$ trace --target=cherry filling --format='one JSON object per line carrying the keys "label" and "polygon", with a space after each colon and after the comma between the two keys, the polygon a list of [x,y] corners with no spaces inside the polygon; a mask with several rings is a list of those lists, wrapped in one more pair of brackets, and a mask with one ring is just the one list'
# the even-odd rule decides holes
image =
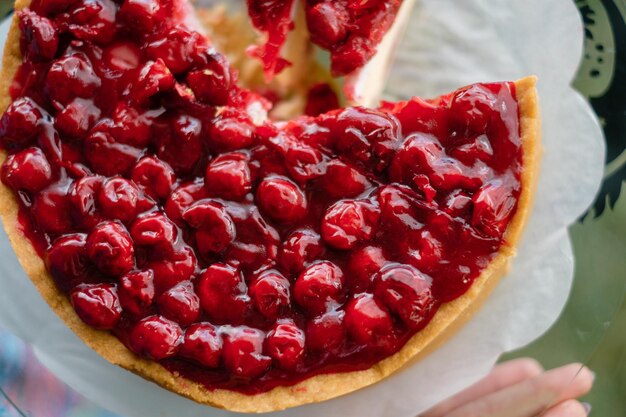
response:
{"label": "cherry filling", "polygon": [[[11,87],[13,101],[0,120],[0,142],[8,155],[2,167],[2,182],[14,191],[20,206],[20,226],[42,257],[59,290],[67,294],[79,317],[91,327],[110,331],[133,351],[212,389],[223,388],[251,394],[295,383],[317,374],[365,369],[401,349],[436,313],[440,305],[462,295],[498,252],[519,197],[522,154],[518,108],[512,83],[477,84],[437,99],[386,103],[379,109],[350,108],[281,123],[258,122],[268,103],[236,85],[226,62],[199,34],[188,29],[172,10],[175,2],[90,0],[35,1],[31,9],[18,12],[24,60]],[[344,13],[365,14],[383,2],[346,2]]]}
{"label": "cherry filling", "polygon": [[[307,26],[313,43],[330,52],[332,76],[347,75],[361,68],[375,55],[378,45],[392,25],[403,0],[303,0]],[[280,57],[280,51],[290,30],[294,28],[293,15],[294,0],[282,0],[260,1],[248,0],[248,12],[255,27],[268,35],[265,45],[251,49],[252,55],[262,60],[265,73],[269,79],[290,64]]]}

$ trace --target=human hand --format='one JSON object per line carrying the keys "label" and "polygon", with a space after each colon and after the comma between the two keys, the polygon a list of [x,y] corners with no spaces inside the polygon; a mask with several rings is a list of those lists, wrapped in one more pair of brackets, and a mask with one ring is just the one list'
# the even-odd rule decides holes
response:
{"label": "human hand", "polygon": [[549,371],[544,371],[540,364],[532,359],[527,358],[514,360],[497,365],[490,374],[472,386],[448,399],[419,416],[422,417],[587,417],[591,407],[576,400],[590,391],[594,380],[594,374],[587,368],[580,364],[571,364]]}

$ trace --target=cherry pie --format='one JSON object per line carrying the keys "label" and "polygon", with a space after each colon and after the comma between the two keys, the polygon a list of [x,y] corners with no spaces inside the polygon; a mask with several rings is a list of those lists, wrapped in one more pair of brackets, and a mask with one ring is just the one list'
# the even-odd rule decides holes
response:
{"label": "cherry pie", "polygon": [[375,109],[352,107],[278,123],[268,119],[269,101],[239,86],[225,59],[199,34],[185,24],[186,2],[168,0],[20,0],[5,52],[0,89],[1,178],[0,212],[17,256],[46,301],[86,343],[111,362],[198,402],[242,412],[265,412],[333,398],[377,382],[437,345],[469,317],[506,271],[531,205],[538,165],[538,111],[533,77],[519,81],[472,85],[436,99],[386,103]]}

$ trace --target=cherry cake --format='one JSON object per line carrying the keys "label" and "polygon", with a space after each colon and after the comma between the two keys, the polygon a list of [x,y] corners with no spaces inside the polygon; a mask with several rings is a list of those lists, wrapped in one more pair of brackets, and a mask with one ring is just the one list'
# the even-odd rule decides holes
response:
{"label": "cherry cake", "polygon": [[[0,211],[17,256],[46,301],[85,342],[111,362],[199,402],[236,411],[263,412],[324,400],[370,385],[395,371],[458,328],[505,272],[529,209],[537,170],[538,120],[534,80],[471,85],[437,99],[384,103],[377,109],[353,107],[276,123],[266,117],[270,103],[237,84],[237,75],[203,36],[186,25],[187,3],[161,0],[20,0],[6,49],[0,88],[1,179]],[[380,1],[347,1],[349,9]],[[329,2],[311,2],[313,9]]]}

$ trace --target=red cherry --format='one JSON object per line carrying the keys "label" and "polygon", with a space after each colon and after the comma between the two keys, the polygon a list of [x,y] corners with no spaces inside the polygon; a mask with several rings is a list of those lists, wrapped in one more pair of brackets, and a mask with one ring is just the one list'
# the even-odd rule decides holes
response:
{"label": "red cherry", "polygon": [[483,185],[477,193],[471,198],[474,205],[471,222],[472,226],[476,227],[480,232],[488,236],[495,237],[501,237],[506,229],[508,222],[516,207],[517,201],[515,196],[518,192],[519,183],[509,176],[503,179],[495,179]]}
{"label": "red cherry", "polygon": [[61,291],[68,292],[73,288],[80,284],[87,282],[91,277],[90,261],[87,255],[86,246],[86,242],[87,236],[83,234],[69,234],[56,239],[47,252],[45,260],[47,269],[55,280],[55,282]]}
{"label": "red cherry", "polygon": [[112,72],[123,74],[130,70],[138,68],[142,61],[141,51],[137,45],[130,41],[118,41],[120,42],[115,42],[105,48],[102,54],[102,63],[106,68]]}
{"label": "red cherry", "polygon": [[373,280],[374,275],[380,271],[387,261],[380,247],[370,246],[366,246],[351,254],[348,261],[346,278],[354,294],[369,290]]}
{"label": "red cherry", "polygon": [[279,265],[287,271],[291,273],[299,274],[303,270],[312,262],[323,257],[325,250],[322,244],[320,236],[312,230],[308,229],[302,229],[294,232],[285,240],[281,246],[279,253]]}
{"label": "red cherry", "polygon": [[349,28],[349,16],[345,8],[341,3],[329,1],[321,1],[311,7],[307,8],[307,26],[310,32],[312,42],[324,48],[330,48],[340,43],[346,38]]}
{"label": "red cherry", "polygon": [[175,79],[173,75],[161,59],[154,61],[147,61],[137,72],[137,79],[131,84],[130,91],[130,97],[137,103],[144,103],[150,98],[158,93],[168,91],[174,88],[175,83]]}
{"label": "red cherry", "polygon": [[132,350],[138,354],[154,360],[161,360],[175,356],[178,352],[183,339],[183,332],[179,325],[174,322],[156,315],[145,318],[136,324],[130,333],[129,344]]}
{"label": "red cherry", "polygon": [[324,156],[319,150],[307,145],[296,142],[287,148],[285,159],[287,168],[291,177],[296,181],[302,184],[318,178],[324,174],[326,169],[326,160]]}
{"label": "red cherry", "polygon": [[117,106],[113,114],[113,123],[110,129],[110,133],[118,142],[138,148],[144,148],[148,146],[152,135],[152,130],[153,118],[149,113],[145,113],[129,105],[122,103]]}
{"label": "red cherry", "polygon": [[202,50],[208,49],[203,37],[197,32],[188,31],[183,25],[178,25],[165,32],[158,33],[156,38],[146,45],[146,49],[148,57],[155,60],[162,60],[172,73],[177,74],[183,73],[189,69]]}
{"label": "red cherry", "polygon": [[370,185],[366,177],[361,174],[354,168],[345,163],[338,160],[333,160],[328,164],[326,174],[322,177],[320,185],[323,191],[332,197],[337,198],[348,198],[355,197],[364,192]]}
{"label": "red cherry", "polygon": [[378,200],[381,212],[381,230],[388,231],[394,231],[397,233],[386,233],[393,239],[398,239],[421,228],[425,222],[425,215],[428,207],[424,205],[423,200],[418,194],[411,189],[405,186],[395,185],[387,185],[380,188],[377,193]]}
{"label": "red cherry", "polygon": [[321,234],[325,242],[334,248],[346,250],[352,248],[359,243],[368,241],[373,236],[377,229],[380,213],[377,207],[367,201],[341,200],[330,207],[327,211],[322,221]]}
{"label": "red cherry", "polygon": [[121,6],[118,13],[118,18],[128,25],[144,33],[148,33],[152,32],[155,26],[165,15],[165,11],[162,10],[158,1],[146,0],[126,0]]}
{"label": "red cherry", "polygon": [[102,131],[97,131],[90,134],[84,142],[84,154],[92,169],[97,173],[106,176],[125,175],[131,170],[135,163],[142,155],[142,151],[131,146],[118,143],[115,140],[109,133]]}
{"label": "red cherry", "polygon": [[205,186],[209,194],[213,196],[236,201],[243,199],[251,190],[252,186],[251,181],[251,175],[247,160],[247,155],[237,152],[219,156],[209,163],[206,170],[205,179]]}
{"label": "red cherry", "polygon": [[331,311],[323,315],[315,318],[308,322],[306,329],[306,339],[307,347],[314,352],[323,353],[337,353],[341,348],[344,342],[346,336],[343,322],[345,313],[342,311]]}
{"label": "red cherry", "polygon": [[391,180],[409,185],[415,185],[414,179],[416,174],[426,174],[432,186],[437,189],[451,190],[457,188],[475,189],[480,186],[481,180],[478,176],[468,171],[467,167],[457,160],[447,156],[443,147],[437,138],[432,135],[423,133],[416,133],[405,139],[405,143],[395,156],[389,171]]}
{"label": "red cherry", "polygon": [[35,60],[49,61],[55,57],[59,44],[58,31],[55,24],[51,20],[39,15],[28,9],[18,12],[19,22],[19,26],[22,33],[21,44],[22,53],[30,59]]}
{"label": "red cherry", "polygon": [[152,269],[154,273],[155,289],[157,294],[161,294],[174,286],[180,282],[188,280],[195,274],[197,265],[197,260],[192,248],[185,245],[174,246],[172,253],[163,251],[155,253],[159,258],[148,263],[147,266]]}
{"label": "red cherry", "polygon": [[51,101],[66,105],[70,103],[77,97],[86,98],[92,98],[95,92],[101,85],[101,80],[95,72],[88,58],[83,53],[76,53],[71,55],[63,57],[53,62],[47,74],[45,88]]}
{"label": "red cherry", "polygon": [[187,76],[187,83],[198,99],[204,103],[216,106],[225,106],[228,102],[229,94],[232,87],[231,73],[225,60],[220,58],[211,60],[206,68],[201,69],[189,72]]}
{"label": "red cherry", "polygon": [[225,335],[222,355],[225,368],[234,376],[245,378],[254,378],[259,376],[266,372],[271,364],[271,358],[263,354],[263,349],[264,333],[259,330],[247,327],[238,327],[233,329]]}
{"label": "red cherry", "polygon": [[295,370],[303,358],[305,351],[305,333],[290,319],[285,319],[277,322],[273,329],[267,335],[265,343],[266,350],[280,368],[287,370]]}
{"label": "red cherry", "polygon": [[285,223],[292,223],[298,221],[306,215],[307,211],[307,202],[306,197],[300,188],[290,180],[284,177],[271,177],[262,181],[257,190],[256,195],[256,200],[262,213],[274,220]]}
{"label": "red cherry", "polygon": [[[436,269],[442,262],[445,258],[444,253],[444,248],[442,243],[439,239],[435,238],[429,230],[424,229],[419,232],[416,247],[411,247],[406,261],[422,271],[429,273]],[[435,226],[434,221],[430,226]]]}
{"label": "red cherry", "polygon": [[450,104],[450,110],[453,121],[460,129],[479,134],[486,132],[491,121],[496,114],[494,110],[497,99],[493,92],[481,85],[475,85],[460,90],[454,94]]}
{"label": "red cherry", "polygon": [[160,213],[149,213],[138,218],[132,225],[130,231],[132,237],[135,244],[142,246],[151,246],[156,248],[160,251],[167,251],[175,243],[178,236],[178,229],[167,217]]}
{"label": "red cherry", "polygon": [[294,300],[309,313],[314,315],[326,312],[331,306],[339,301],[342,295],[343,285],[343,273],[340,268],[331,262],[327,261],[324,261],[315,263],[307,268],[297,279],[293,289]]}
{"label": "red cherry", "polygon": [[248,206],[244,211],[234,206],[227,206],[237,228],[237,240],[229,247],[224,255],[224,259],[229,263],[240,266],[244,271],[249,272],[257,271],[261,266],[272,263],[276,259],[280,237],[277,230],[265,221],[255,206]]}
{"label": "red cherry", "polygon": [[221,115],[212,125],[209,132],[209,144],[211,148],[217,151],[224,152],[233,151],[249,147],[254,142],[254,126],[249,116],[241,111],[237,113]]}
{"label": "red cherry", "polygon": [[386,168],[391,161],[400,143],[399,128],[399,122],[393,116],[385,114],[380,111],[356,107],[343,110],[338,116],[332,129],[335,140],[335,146],[338,152],[351,159],[355,159],[360,162],[369,165],[379,172]]}
{"label": "red cherry", "polygon": [[54,126],[63,136],[75,139],[83,139],[92,127],[101,116],[101,110],[94,104],[93,100],[80,98],[76,98],[67,105],[63,110],[56,114]]}
{"label": "red cherry", "polygon": [[41,231],[54,234],[59,234],[71,230],[73,223],[70,213],[70,206],[66,187],[53,185],[35,196],[33,205],[31,209],[31,214],[33,219]]}
{"label": "red cherry", "polygon": [[141,316],[147,312],[151,306],[155,297],[154,280],[154,276],[152,270],[144,270],[130,272],[120,277],[118,292],[121,304],[124,310],[134,316]]}
{"label": "red cherry", "polygon": [[26,145],[37,135],[39,122],[43,116],[42,111],[38,105],[31,99],[27,97],[21,97],[12,102],[8,107],[0,120],[0,139],[5,147],[10,147],[16,145]]}
{"label": "red cherry", "polygon": [[67,12],[57,17],[56,21],[61,31],[70,31],[76,38],[100,45],[109,43],[114,38],[116,30],[116,17],[117,5],[111,0],[78,0]]}
{"label": "red cherry", "polygon": [[282,314],[290,308],[290,283],[283,275],[272,269],[261,274],[250,286],[248,291],[254,306],[263,316],[270,320],[275,320]]}
{"label": "red cherry", "polygon": [[368,347],[385,347],[393,335],[394,328],[391,316],[386,308],[370,294],[361,294],[357,296],[346,305],[345,323],[348,333],[355,341]]}
{"label": "red cherry", "polygon": [[246,272],[252,272],[257,270],[266,265],[270,265],[275,258],[276,255],[275,246],[271,245],[252,243],[244,243],[240,241],[234,241],[226,251],[223,256],[226,262],[237,266]]}
{"label": "red cherry", "polygon": [[142,159],[134,166],[131,172],[131,179],[149,196],[156,199],[166,199],[171,193],[176,181],[176,176],[169,164],[155,157],[150,156]]}
{"label": "red cherry", "polygon": [[211,368],[217,368],[220,363],[223,342],[215,327],[209,323],[198,323],[191,326],[186,330],[184,340],[180,350],[180,355],[189,358],[206,367]]}
{"label": "red cherry", "polygon": [[250,301],[247,292],[246,285],[240,272],[235,268],[229,265],[216,263],[212,264],[201,276],[197,288],[202,308],[212,319],[223,322],[241,321]]}
{"label": "red cherry", "polygon": [[78,316],[88,325],[97,329],[105,330],[114,329],[121,319],[122,309],[118,298],[116,286],[111,284],[81,284],[73,290],[70,296],[70,300]]}
{"label": "red cherry", "polygon": [[40,14],[48,16],[58,14],[63,12],[78,0],[36,0],[32,2],[32,8],[38,11]]}
{"label": "red cherry", "polygon": [[72,216],[77,224],[81,225],[82,229],[91,230],[104,219],[99,210],[96,203],[97,197],[100,191],[105,178],[98,176],[86,176],[72,184],[70,188],[69,197]]}
{"label": "red cherry", "polygon": [[184,114],[180,114],[169,118],[167,127],[164,127],[165,130],[156,136],[157,156],[171,166],[178,175],[185,175],[194,172],[196,166],[201,159],[204,151],[201,137],[202,127],[202,122],[198,119]]}
{"label": "red cherry", "polygon": [[186,184],[179,187],[171,194],[165,205],[165,211],[167,215],[172,221],[181,226],[184,224],[182,218],[184,210],[196,201],[208,197],[205,186],[200,182]]}
{"label": "red cherry", "polygon": [[89,258],[96,264],[101,271],[109,275],[118,276],[122,275],[131,270],[134,266],[134,248],[131,238],[126,229],[122,224],[111,221],[100,223],[100,224],[93,229],[87,240],[87,250]]}
{"label": "red cherry", "polygon": [[390,311],[399,316],[404,324],[413,329],[417,329],[423,325],[431,315],[435,302],[431,291],[432,279],[412,266],[393,264],[382,269],[375,279],[375,295]]}
{"label": "red cherry", "polygon": [[98,195],[98,202],[103,214],[111,219],[117,219],[126,222],[133,220],[136,216],[138,208],[137,206],[140,192],[136,185],[132,182],[123,178],[115,177],[106,180],[103,185]]}
{"label": "red cherry", "polygon": [[214,253],[219,253],[226,249],[235,239],[236,234],[235,225],[232,219],[225,209],[223,205],[217,202],[209,200],[200,200],[184,211],[183,215],[183,219],[192,227],[196,230],[195,236],[197,245],[201,254],[206,255]]}
{"label": "red cherry", "polygon": [[319,83],[310,88],[307,94],[307,99],[304,114],[310,116],[318,116],[336,109],[340,108],[339,100],[336,91],[327,83]]}
{"label": "red cherry", "polygon": [[348,75],[365,66],[370,59],[376,52],[376,46],[371,39],[358,36],[350,36],[344,43],[334,50],[331,56],[331,74],[335,77],[343,75]]}
{"label": "red cherry", "polygon": [[178,323],[183,326],[189,325],[197,321],[200,316],[200,304],[199,299],[194,290],[193,284],[189,281],[183,281],[160,295],[157,301],[159,311],[161,315]]}
{"label": "red cherry", "polygon": [[15,154],[9,155],[2,166],[2,181],[16,191],[21,190],[28,191],[32,193],[40,191],[50,185],[53,175],[52,168],[43,152],[39,148],[31,147]]}

